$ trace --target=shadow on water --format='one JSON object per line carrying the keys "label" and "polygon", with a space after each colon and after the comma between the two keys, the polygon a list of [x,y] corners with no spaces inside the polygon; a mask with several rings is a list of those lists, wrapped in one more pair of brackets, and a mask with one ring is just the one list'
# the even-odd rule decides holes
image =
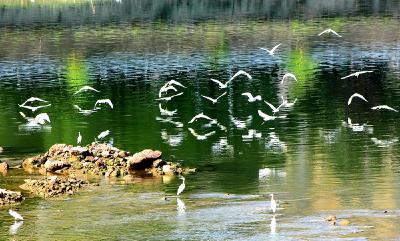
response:
{"label": "shadow on water", "polygon": [[[154,179],[138,180],[124,185],[122,180],[103,180],[100,186],[74,196],[51,200],[28,197],[19,207],[26,219],[23,223],[14,223],[3,208],[1,214],[0,237],[43,240],[103,238],[98,231],[104,227],[111,239],[150,239],[173,240],[186,238],[211,240],[326,239],[352,238],[357,239],[397,238],[398,234],[400,172],[397,112],[371,110],[372,106],[384,104],[400,109],[400,49],[399,44],[398,1],[253,1],[74,1],[1,1],[0,7],[0,144],[5,150],[0,156],[14,166],[27,156],[45,151],[55,143],[75,144],[79,130],[86,145],[101,132],[109,129],[114,146],[134,152],[146,148],[161,149],[165,158],[198,168],[199,173],[187,177],[187,188],[180,199],[162,197],[174,195],[181,180]],[[37,114],[17,107],[32,95],[50,101],[51,106],[40,110],[49,114],[52,123],[44,128],[30,128],[19,114],[20,110],[31,117]],[[283,99],[296,103],[275,114],[281,118],[265,122],[257,115],[257,109],[273,115],[264,102],[247,102],[242,92],[251,92],[278,107]],[[167,102],[156,101],[160,87],[170,79],[176,79],[188,88],[179,88],[184,94]],[[0,178],[1,187],[16,189],[30,174],[12,169],[8,175]],[[112,99],[114,110],[104,107],[91,113],[79,113],[74,104],[85,110],[93,109],[96,99]],[[220,89],[210,78],[227,82],[239,69],[251,73],[252,79],[241,76],[230,83],[226,89]],[[332,214],[351,221],[349,226],[333,226],[324,221],[324,217]],[[217,124],[209,125],[205,122],[188,124],[192,117],[202,112],[217,120]],[[269,193],[275,193],[282,208],[275,217],[269,212]],[[316,35],[326,27],[333,27],[343,38]],[[82,85],[89,85],[100,91],[73,95]],[[274,57],[262,52],[259,47],[270,48],[282,42]],[[362,94],[369,102],[357,99],[348,107],[347,100],[355,92]],[[340,78],[361,69],[373,72],[344,80]],[[287,80],[280,85],[282,77],[287,72],[293,72],[299,81]],[[215,105],[201,95],[215,98],[226,92]]]}

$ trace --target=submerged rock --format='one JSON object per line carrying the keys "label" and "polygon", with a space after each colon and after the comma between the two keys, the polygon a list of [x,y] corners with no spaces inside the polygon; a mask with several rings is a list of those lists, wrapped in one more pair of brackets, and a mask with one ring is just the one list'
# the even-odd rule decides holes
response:
{"label": "submerged rock", "polygon": [[29,191],[35,195],[45,197],[52,197],[61,195],[66,194],[71,195],[75,192],[83,188],[90,186],[89,182],[79,179],[71,177],[64,177],[52,176],[50,177],[46,177],[38,180],[26,179],[24,184],[21,185],[20,188]]}
{"label": "submerged rock", "polygon": [[12,191],[4,189],[0,189],[0,205],[13,204],[19,202],[20,202],[24,199],[21,193],[21,192]]}
{"label": "submerged rock", "polygon": [[55,144],[44,154],[25,159],[22,166],[27,170],[37,169],[41,172],[73,173],[77,172],[85,174],[98,175],[104,175],[107,177],[122,177],[129,174],[150,174],[154,176],[167,175],[179,175],[196,171],[193,169],[182,168],[178,163],[167,162],[161,159],[162,151],[147,149],[132,155],[129,152],[121,150],[110,145],[102,143],[93,143],[85,147],[75,147],[71,145],[61,144]]}

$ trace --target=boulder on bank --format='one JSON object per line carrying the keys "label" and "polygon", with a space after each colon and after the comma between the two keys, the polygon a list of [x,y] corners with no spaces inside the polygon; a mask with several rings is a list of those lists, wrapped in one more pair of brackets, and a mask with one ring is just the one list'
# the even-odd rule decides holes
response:
{"label": "boulder on bank", "polygon": [[7,162],[5,161],[0,161],[0,172],[4,174],[6,174],[9,168],[9,166]]}
{"label": "boulder on bank", "polygon": [[30,192],[37,196],[48,197],[53,197],[62,195],[66,194],[71,195],[77,191],[83,188],[90,186],[89,182],[79,179],[71,177],[64,177],[53,176],[49,177],[46,177],[38,180],[34,180],[30,179],[24,180],[26,182],[19,187]]}
{"label": "boulder on bank", "polygon": [[21,193],[21,192],[12,191],[4,189],[0,189],[0,205],[12,204],[20,202],[24,199]]}
{"label": "boulder on bank", "polygon": [[177,163],[168,162],[161,159],[161,151],[147,149],[132,155],[129,152],[118,149],[108,144],[100,143],[93,143],[85,147],[60,144],[55,144],[44,154],[25,159],[23,162],[23,168],[31,170],[37,168],[46,172],[67,173],[74,173],[76,172],[84,174],[103,175],[109,177],[122,177],[129,174],[137,174],[141,175],[146,174],[155,176],[164,175],[178,175],[190,173],[196,170],[184,168]]}

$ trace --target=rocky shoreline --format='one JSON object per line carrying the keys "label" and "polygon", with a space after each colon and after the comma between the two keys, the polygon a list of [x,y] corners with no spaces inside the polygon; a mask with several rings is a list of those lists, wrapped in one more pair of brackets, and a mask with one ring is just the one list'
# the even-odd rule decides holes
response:
{"label": "rocky shoreline", "polygon": [[[165,176],[184,175],[195,172],[195,169],[185,168],[178,163],[168,162],[161,158],[162,152],[160,151],[147,149],[137,153],[133,154],[127,151],[121,150],[110,145],[101,143],[92,143],[84,147],[64,144],[54,144],[46,153],[25,159],[22,163],[24,170],[30,172],[38,172],[47,176],[36,180],[28,179],[19,188],[28,191],[34,195],[46,198],[64,195],[71,195],[80,190],[88,187],[98,185],[76,177],[86,175],[93,176],[103,176],[109,178],[126,178],[138,176],[147,176],[152,177]],[[5,204],[17,203],[23,200],[21,193],[2,189],[0,189],[0,205]],[[49,173],[53,176],[48,177]]]}

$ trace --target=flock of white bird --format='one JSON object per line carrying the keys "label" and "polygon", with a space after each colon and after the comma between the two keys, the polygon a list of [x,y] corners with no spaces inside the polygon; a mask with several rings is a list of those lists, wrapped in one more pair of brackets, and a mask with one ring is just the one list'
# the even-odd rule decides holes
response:
{"label": "flock of white bird", "polygon": [[[184,94],[183,89],[188,88],[176,80],[170,80],[161,87],[156,100],[160,101],[158,107],[162,116],[167,116],[167,118],[156,117],[158,121],[172,124],[178,127],[184,127],[183,123],[175,121],[171,117],[177,114],[177,110],[168,110],[162,107],[162,103],[169,101]],[[271,114],[267,114],[264,110],[258,109],[257,112],[259,117],[264,121],[271,121],[280,118],[285,118],[285,116],[280,116],[276,115],[283,108],[292,107],[296,104],[297,99],[290,103],[281,96],[281,102],[277,107],[264,100],[264,103],[271,109]],[[29,110],[33,113],[40,109],[49,107],[48,101],[35,97],[31,97],[18,106]],[[50,123],[50,119],[47,113],[41,113],[33,117],[28,117],[21,111],[20,113],[23,118],[28,121],[28,125],[38,126]],[[232,81],[241,76],[244,76],[251,81],[252,75],[242,70],[238,70],[228,81],[224,82],[215,79],[211,79],[212,82],[217,84],[220,90],[226,90]],[[199,120],[204,120],[208,122],[205,126],[211,126],[215,125],[221,129],[226,131],[226,127],[220,124],[217,120],[210,117],[201,112],[193,117],[187,124],[191,124]],[[88,115],[99,109],[98,105],[107,104],[110,108],[114,108],[110,99],[100,99],[95,102],[93,109],[82,109],[77,105],[73,105],[81,114]],[[274,198],[274,194],[270,194],[270,209],[274,215],[271,220],[271,233],[275,233],[276,227],[276,222],[275,213],[277,210],[277,203]],[[177,199],[178,211],[183,212],[186,208],[184,203],[179,197],[185,189],[185,178],[181,176],[182,183],[177,190]],[[199,134],[191,127],[187,127],[190,133],[199,140],[204,140],[217,133],[214,131],[204,134]],[[228,91],[225,91],[215,98],[208,96],[202,95],[200,96],[214,105],[217,104],[220,99],[227,95]],[[264,99],[259,95],[255,96],[249,92],[244,92],[241,95],[246,97],[249,103],[253,103]],[[347,104],[349,105],[357,98],[367,102],[369,101],[359,93],[354,93],[348,100]],[[284,84],[285,81],[292,79],[297,82],[296,76],[292,73],[285,73],[282,78],[280,84]],[[372,110],[381,110],[381,109],[398,112],[397,110],[387,105],[379,105],[371,107]],[[343,79],[354,77],[358,78],[362,74],[370,73],[373,71],[359,71],[340,78]],[[271,49],[259,48],[265,51],[272,57],[281,45],[281,42]],[[74,93],[74,95],[87,91],[101,92],[89,86],[84,86]],[[317,35],[321,36],[325,34],[332,34],[337,37],[343,37],[331,29],[327,29]],[[23,217],[15,211],[9,209],[9,214],[17,220],[23,220]],[[96,138],[100,140],[109,135],[110,131],[107,130],[100,133]],[[245,126],[248,121],[240,121],[232,119],[236,126]],[[82,143],[82,135],[78,131],[77,144]],[[249,132],[248,136],[261,136],[261,133],[253,132]],[[47,104],[36,106],[32,106],[32,102],[41,102]],[[253,116],[249,116],[250,122]],[[349,119],[349,126],[352,121]]]}

